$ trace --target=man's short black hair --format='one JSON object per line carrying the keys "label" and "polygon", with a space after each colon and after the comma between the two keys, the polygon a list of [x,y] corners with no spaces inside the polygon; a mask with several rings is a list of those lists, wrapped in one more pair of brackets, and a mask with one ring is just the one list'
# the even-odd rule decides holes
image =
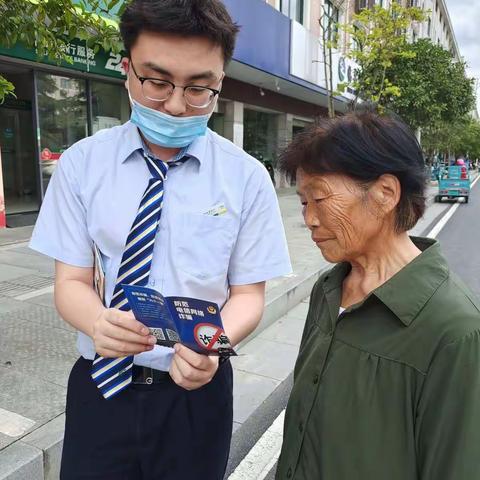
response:
{"label": "man's short black hair", "polygon": [[231,60],[234,50],[236,36],[239,30],[238,25],[234,23],[222,1],[218,0],[131,0],[121,17],[120,24],[120,31],[128,57],[139,35],[143,31],[174,34],[182,36],[198,36],[206,38],[222,48],[225,64]]}
{"label": "man's short black hair", "polygon": [[410,230],[423,215],[426,207],[425,191],[427,178],[422,150],[413,132],[400,118],[392,114],[381,114],[371,111],[364,111],[340,116],[333,119],[322,118],[314,125],[296,136],[289,146],[281,153],[280,168],[289,178],[295,178],[298,168],[309,174],[321,174],[333,173],[346,175],[362,185],[367,185],[376,180],[383,174],[390,174],[397,177],[401,185],[401,196],[396,212],[396,232],[404,232]]}

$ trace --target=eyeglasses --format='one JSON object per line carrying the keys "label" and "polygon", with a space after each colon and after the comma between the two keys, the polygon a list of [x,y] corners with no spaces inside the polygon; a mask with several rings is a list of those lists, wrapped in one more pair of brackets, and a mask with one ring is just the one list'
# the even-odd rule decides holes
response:
{"label": "eyeglasses", "polygon": [[184,97],[185,101],[190,107],[199,109],[208,107],[217,95],[219,95],[220,91],[212,88],[199,86],[179,86],[169,81],[155,78],[138,76],[132,62],[130,62],[133,71],[135,75],[140,82],[142,87],[142,93],[145,98],[152,101],[165,102],[173,93],[175,88],[182,88],[184,92]]}

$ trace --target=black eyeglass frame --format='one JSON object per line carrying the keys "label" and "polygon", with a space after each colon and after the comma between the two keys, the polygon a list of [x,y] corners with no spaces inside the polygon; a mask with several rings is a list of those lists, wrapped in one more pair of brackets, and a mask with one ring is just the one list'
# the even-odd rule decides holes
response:
{"label": "black eyeglass frame", "polygon": [[[134,67],[133,63],[130,59],[130,64],[135,75],[140,82],[142,86],[142,95],[147,99],[151,101],[155,101],[161,103],[167,101],[171,96],[176,88],[180,88],[184,90],[184,96],[185,101],[190,107],[200,109],[206,108],[211,105],[215,98],[215,97],[219,95],[221,91],[210,87],[206,87],[198,85],[188,85],[182,86],[176,85],[172,82],[168,80],[152,77],[147,77],[139,76],[136,71]],[[144,82],[148,80],[167,83],[172,86],[172,90],[168,97],[163,100],[153,99],[145,95],[143,89]],[[188,88],[198,88],[208,90],[212,92],[213,94],[208,104],[201,106],[196,106],[189,103],[185,95],[185,90]]]}

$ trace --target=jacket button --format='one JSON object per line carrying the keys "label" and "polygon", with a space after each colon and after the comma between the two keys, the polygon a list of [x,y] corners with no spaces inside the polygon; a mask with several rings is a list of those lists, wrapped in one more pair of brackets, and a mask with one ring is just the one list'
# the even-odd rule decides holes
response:
{"label": "jacket button", "polygon": [[318,384],[319,380],[319,375],[317,374],[315,374],[313,378],[313,383],[314,385]]}
{"label": "jacket button", "polygon": [[292,476],[292,471],[291,467],[290,467],[287,472],[287,477],[289,480]]}
{"label": "jacket button", "polygon": [[303,423],[304,422],[300,422],[298,427],[300,432],[301,433],[302,433],[304,428]]}

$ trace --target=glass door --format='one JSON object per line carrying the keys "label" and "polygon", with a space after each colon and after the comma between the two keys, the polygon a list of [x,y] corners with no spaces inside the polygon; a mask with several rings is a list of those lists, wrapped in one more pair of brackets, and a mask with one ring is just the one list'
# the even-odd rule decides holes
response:
{"label": "glass door", "polygon": [[0,72],[10,81],[14,84],[16,97],[8,96],[0,107],[0,144],[5,201],[6,216],[38,211],[39,203],[39,197],[37,189],[37,177],[34,144],[32,108],[33,82],[32,71],[25,68],[3,64],[0,68]]}
{"label": "glass door", "polygon": [[40,168],[42,176],[43,192],[45,192],[61,153],[76,142],[88,136],[86,89],[86,84],[85,80],[39,72],[37,78],[37,96],[39,117],[40,149]]}

